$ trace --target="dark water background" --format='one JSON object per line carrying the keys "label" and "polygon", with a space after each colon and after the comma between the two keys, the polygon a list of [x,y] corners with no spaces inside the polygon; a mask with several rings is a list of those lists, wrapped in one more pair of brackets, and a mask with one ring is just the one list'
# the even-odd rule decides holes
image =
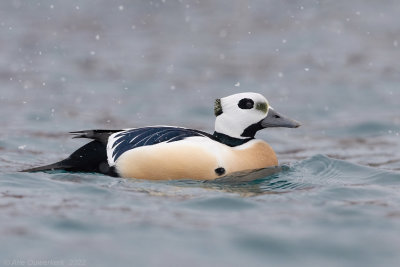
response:
{"label": "dark water background", "polygon": [[[400,262],[400,88],[400,4],[396,1],[107,1],[34,1],[0,1],[0,263],[6,266],[53,261],[52,265],[121,266],[290,266],[297,265],[320,266],[398,266]],[[215,98],[243,91],[261,92],[276,110],[302,122],[300,129],[269,129],[257,135],[272,145],[285,168],[281,173],[248,183],[153,182],[113,178],[92,174],[41,173],[35,174],[18,173],[21,169],[61,159],[83,144],[84,140],[69,140],[68,131],[97,128],[123,128],[159,124],[187,126],[212,132],[214,121],[212,106]]]}

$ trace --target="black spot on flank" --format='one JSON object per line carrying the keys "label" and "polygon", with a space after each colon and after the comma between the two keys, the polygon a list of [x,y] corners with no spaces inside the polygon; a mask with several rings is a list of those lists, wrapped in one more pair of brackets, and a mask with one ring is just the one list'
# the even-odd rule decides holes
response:
{"label": "black spot on flank", "polygon": [[215,173],[220,176],[224,174],[225,174],[225,169],[223,167],[219,167],[215,169]]}
{"label": "black spot on flank", "polygon": [[274,115],[274,118],[282,118],[278,115]]}
{"label": "black spot on flank", "polygon": [[240,100],[238,104],[239,108],[244,109],[252,109],[254,106],[254,101],[251,99],[248,98],[244,98]]}

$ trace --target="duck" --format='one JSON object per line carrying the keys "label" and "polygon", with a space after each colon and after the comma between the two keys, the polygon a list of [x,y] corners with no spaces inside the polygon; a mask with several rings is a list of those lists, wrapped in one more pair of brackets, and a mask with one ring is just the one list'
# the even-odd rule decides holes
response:
{"label": "duck", "polygon": [[263,129],[274,127],[296,128],[300,126],[299,122],[282,115],[273,109],[265,97],[258,93],[246,92],[239,93],[216,99],[214,104],[215,124],[215,130],[213,134],[194,129],[172,126],[151,126],[118,130],[87,130],[71,132],[74,138],[84,138],[92,140],[71,154],[68,158],[52,164],[23,170],[29,172],[62,170],[69,172],[83,172],[98,173],[116,177],[131,178],[151,180],[177,180],[181,179],[204,180],[214,180],[238,172],[278,166],[277,155],[268,143],[260,139],[255,138],[256,133]]}

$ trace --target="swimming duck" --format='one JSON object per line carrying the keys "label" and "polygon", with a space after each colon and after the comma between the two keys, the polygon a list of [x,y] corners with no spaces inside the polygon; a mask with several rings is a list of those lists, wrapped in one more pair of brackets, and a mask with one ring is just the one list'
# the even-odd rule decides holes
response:
{"label": "swimming duck", "polygon": [[255,134],[262,129],[272,127],[281,127],[296,128],[301,125],[297,122],[285,117],[274,110],[269,104],[266,98],[260,94],[248,92],[249,93],[239,93],[215,100],[214,111],[216,117],[215,124],[215,132],[211,134],[198,130],[180,127],[168,126],[154,126],[121,130],[90,130],[71,132],[75,138],[87,138],[93,140],[72,153],[68,158],[53,164],[25,170],[29,172],[55,170],[62,170],[74,172],[96,172],[108,175],[120,177],[156,180],[188,179],[205,180],[211,180],[241,171],[277,166],[278,162],[276,155],[270,145],[259,139],[255,139]]}

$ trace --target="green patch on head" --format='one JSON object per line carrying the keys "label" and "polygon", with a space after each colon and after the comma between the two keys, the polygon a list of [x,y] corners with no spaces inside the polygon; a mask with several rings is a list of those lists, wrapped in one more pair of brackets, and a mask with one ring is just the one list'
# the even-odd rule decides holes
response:
{"label": "green patch on head", "polygon": [[222,114],[223,113],[221,103],[221,99],[216,99],[214,105],[214,112],[215,116],[218,116]]}
{"label": "green patch on head", "polygon": [[257,103],[256,104],[256,109],[262,111],[262,112],[267,113],[268,109],[268,103],[264,102],[259,102]]}

